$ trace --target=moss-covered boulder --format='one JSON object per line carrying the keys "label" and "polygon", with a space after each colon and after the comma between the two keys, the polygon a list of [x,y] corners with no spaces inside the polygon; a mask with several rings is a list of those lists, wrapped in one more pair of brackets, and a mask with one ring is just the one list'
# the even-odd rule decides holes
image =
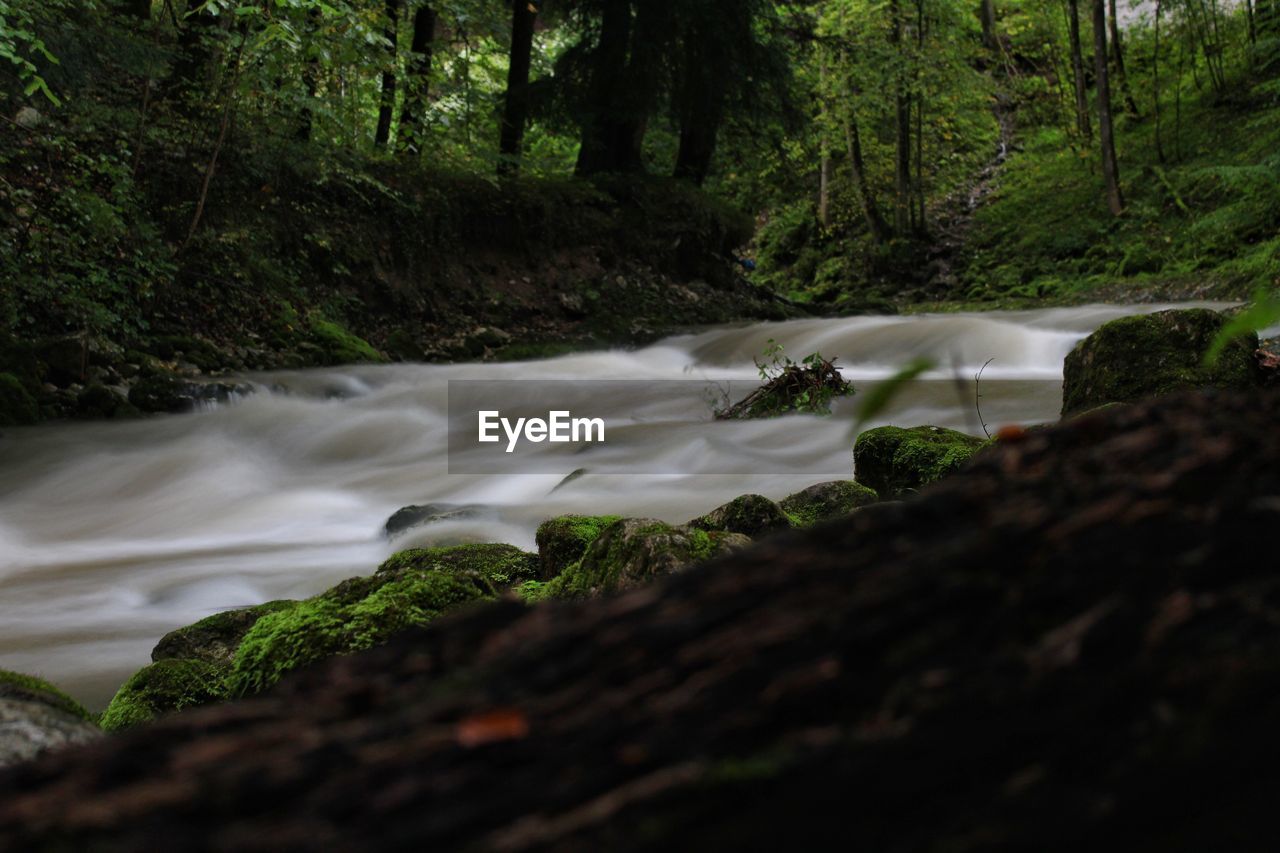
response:
{"label": "moss-covered boulder", "polygon": [[100,722],[103,730],[114,731],[148,722],[168,713],[224,700],[228,696],[225,678],[228,667],[203,660],[183,659],[166,659],[150,664],[137,672],[121,686],[102,715]]}
{"label": "moss-covered boulder", "polygon": [[790,518],[776,502],[757,494],[747,494],[739,497],[690,522],[688,526],[705,531],[715,531],[740,534],[753,538],[788,529],[793,526]]}
{"label": "moss-covered boulder", "polygon": [[0,427],[31,424],[38,420],[40,413],[38,404],[32,395],[18,378],[8,373],[0,373]]}
{"label": "moss-covered boulder", "polygon": [[101,736],[101,731],[89,713],[74,699],[47,681],[36,677],[0,669],[0,767],[32,759],[50,750],[72,744],[88,742]]}
{"label": "moss-covered boulder", "polygon": [[920,426],[909,428],[886,426],[865,431],[857,437],[853,453],[856,481],[872,489],[885,499],[895,498],[914,491],[960,468],[979,450],[991,442],[949,429],[933,426]]}
{"label": "moss-covered boulder", "polygon": [[482,575],[471,571],[409,570],[388,576],[365,596],[352,600],[352,596],[325,594],[261,617],[244,637],[237,650],[228,679],[228,689],[235,697],[268,688],[290,671],[323,658],[370,648],[409,628],[425,625],[446,611],[468,603],[495,597],[498,590]]}
{"label": "moss-covered boulder", "polygon": [[334,365],[358,363],[376,363],[388,360],[367,341],[359,337],[333,321],[314,315],[309,322],[309,342],[316,350],[317,359],[320,363]]}
{"label": "moss-covered boulder", "polygon": [[372,580],[378,585],[401,578],[409,574],[436,571],[457,574],[475,573],[497,589],[509,588],[527,580],[538,579],[538,557],[511,545],[486,543],[443,547],[410,549],[399,552],[388,559],[378,568]]}
{"label": "moss-covered boulder", "polygon": [[1117,319],[1105,324],[1078,344],[1064,361],[1063,416],[1115,402],[1132,402],[1178,390],[1206,387],[1241,389],[1252,387],[1258,382],[1254,354],[1258,347],[1257,335],[1251,333],[1228,344],[1213,367],[1204,367],[1202,359],[1214,339],[1228,321],[1222,314],[1205,309],[1179,309]]}
{"label": "moss-covered boulder", "polygon": [[288,600],[279,600],[252,607],[216,613],[193,624],[172,631],[162,637],[150,654],[153,661],[191,659],[222,665],[230,665],[241,640],[263,615],[296,607],[299,602]]}
{"label": "moss-covered boulder", "polygon": [[743,534],[705,531],[686,526],[673,526],[657,520],[628,518],[617,521],[605,528],[588,548],[581,559],[540,590],[540,597],[556,597],[578,598],[617,592],[643,585],[657,577],[679,571],[695,564],[749,545],[751,540]]}
{"label": "moss-covered boulder", "polygon": [[794,526],[801,528],[808,527],[823,521],[847,515],[857,509],[877,502],[879,497],[876,491],[851,479],[816,484],[789,496],[782,500],[779,505],[789,518]]}
{"label": "moss-covered boulder", "polygon": [[593,516],[567,515],[557,517],[544,522],[538,528],[535,536],[539,557],[539,580],[551,580],[581,558],[588,548],[606,527],[620,520],[620,516]]}

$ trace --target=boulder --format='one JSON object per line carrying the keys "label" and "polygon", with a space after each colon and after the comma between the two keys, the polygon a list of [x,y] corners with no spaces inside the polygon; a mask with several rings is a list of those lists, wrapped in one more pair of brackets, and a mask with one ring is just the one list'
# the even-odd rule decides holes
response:
{"label": "boulder", "polygon": [[391,537],[412,528],[440,520],[473,518],[481,514],[486,510],[482,505],[468,504],[435,503],[424,505],[412,505],[401,508],[390,516],[384,526],[384,535]]}
{"label": "boulder", "polygon": [[841,480],[816,484],[789,496],[782,500],[779,505],[789,518],[794,526],[800,528],[809,527],[820,522],[847,515],[855,510],[880,501],[876,491],[853,480]]}
{"label": "boulder", "polygon": [[253,385],[228,381],[195,381],[173,373],[163,372],[146,376],[135,383],[129,390],[128,402],[145,413],[179,413],[192,411],[200,405],[210,403],[225,403],[254,392]]}
{"label": "boulder", "polygon": [[539,580],[551,580],[581,558],[587,549],[605,528],[619,520],[620,516],[593,516],[567,515],[557,517],[544,522],[538,528],[535,536],[539,557]]}
{"label": "boulder", "polygon": [[789,529],[793,526],[791,519],[776,502],[757,494],[747,494],[739,497],[690,522],[688,526],[705,531],[715,531],[740,534],[754,538]]}
{"label": "boulder", "polygon": [[436,571],[458,574],[474,573],[496,588],[504,589],[538,577],[538,557],[509,544],[484,543],[430,548],[418,548],[401,551],[386,560],[376,571],[374,579],[378,584],[400,579],[409,574]]}
{"label": "boulder", "polygon": [[101,725],[104,730],[116,731],[152,721],[163,715],[224,700],[228,696],[225,678],[228,667],[197,659],[163,659],[147,666],[135,673],[121,686],[102,715]]}
{"label": "boulder", "polygon": [[873,490],[884,499],[895,498],[915,491],[959,469],[979,450],[988,445],[989,441],[949,429],[928,425],[909,428],[886,426],[865,431],[857,437],[853,453],[856,482]]}
{"label": "boulder", "polygon": [[242,639],[259,619],[269,613],[289,609],[297,605],[297,601],[279,600],[256,606],[216,613],[193,624],[172,631],[162,637],[150,654],[153,662],[170,659],[194,659],[222,665],[230,665]]}
{"label": "boulder", "polygon": [[101,731],[87,711],[76,701],[51,684],[38,678],[0,669],[0,767],[30,760],[50,751],[67,745],[90,742],[101,736]]}
{"label": "boulder", "polygon": [[673,526],[654,519],[626,518],[609,525],[587,549],[581,559],[545,586],[543,597],[578,598],[613,593],[644,585],[658,577],[678,572],[693,565],[747,546],[751,540],[743,534],[705,531],[686,526]]}
{"label": "boulder", "polygon": [[1213,367],[1206,367],[1201,360],[1228,319],[1219,313],[1205,309],[1180,309],[1121,318],[1105,324],[1074,347],[1064,362],[1063,416],[1117,402],[1132,402],[1178,390],[1206,387],[1245,389],[1257,385],[1257,366],[1254,355],[1259,343],[1253,332],[1228,344]]}

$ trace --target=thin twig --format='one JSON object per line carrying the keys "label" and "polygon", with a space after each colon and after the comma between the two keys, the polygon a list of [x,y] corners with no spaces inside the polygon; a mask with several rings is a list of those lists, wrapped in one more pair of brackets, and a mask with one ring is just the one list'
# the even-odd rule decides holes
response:
{"label": "thin twig", "polygon": [[981,412],[980,403],[981,396],[980,391],[980,382],[981,376],[985,369],[994,359],[993,357],[987,360],[977,372],[974,379],[975,385],[975,398],[974,402],[980,424],[987,438],[990,440],[991,436]]}

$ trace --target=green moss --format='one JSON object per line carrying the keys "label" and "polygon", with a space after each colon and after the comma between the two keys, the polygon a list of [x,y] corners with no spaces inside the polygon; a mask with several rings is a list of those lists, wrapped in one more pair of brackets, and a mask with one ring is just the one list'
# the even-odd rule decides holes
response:
{"label": "green moss", "polygon": [[38,420],[40,412],[36,401],[17,377],[8,373],[0,373],[0,427],[31,424]]}
{"label": "green moss", "polygon": [[159,642],[152,652],[152,661],[168,659],[199,659],[221,664],[229,664],[233,658],[237,647],[244,636],[260,618],[270,613],[291,609],[299,605],[297,601],[279,600],[252,607],[220,612],[168,633]]}
{"label": "green moss", "polygon": [[113,731],[148,722],[162,715],[191,707],[213,703],[227,698],[227,688],[224,678],[227,668],[206,661],[185,659],[168,659],[153,663],[135,673],[117,692],[99,721],[104,730]]}
{"label": "green moss", "polygon": [[988,445],[989,441],[952,430],[931,426],[904,428],[888,426],[866,431],[859,435],[854,446],[855,475],[858,482],[876,491],[880,496],[897,497],[917,490],[959,469],[979,450]]}
{"label": "green moss", "polygon": [[738,533],[752,537],[760,536],[787,529],[792,526],[791,520],[777,503],[757,494],[741,495],[713,511],[690,522],[690,526],[699,530]]}
{"label": "green moss", "polygon": [[861,507],[877,502],[879,497],[875,490],[852,480],[845,480],[817,484],[787,497],[780,502],[780,506],[795,527],[802,528],[809,527],[823,521],[845,515]]}
{"label": "green moss", "polygon": [[1205,367],[1201,359],[1218,333],[1228,322],[1223,315],[1204,309],[1183,309],[1121,318],[1107,323],[1078,344],[1065,359],[1063,415],[1114,402],[1130,402],[1179,390],[1209,386],[1242,389],[1254,386],[1256,379],[1253,354],[1259,344],[1255,333],[1229,343],[1213,366]]}
{"label": "green moss", "polygon": [[642,585],[658,577],[712,558],[732,547],[750,542],[744,535],[716,531],[710,532],[684,526],[674,526],[650,519],[623,519],[606,527],[581,558],[535,592],[538,599],[559,598],[575,599],[616,592]]}
{"label": "green moss", "polygon": [[44,679],[7,670],[0,669],[0,696],[29,696],[89,722],[94,722],[94,717],[78,702],[59,688]]}
{"label": "green moss", "polygon": [[485,543],[407,550],[394,554],[379,567],[374,578],[375,583],[401,576],[408,572],[441,571],[451,573],[474,573],[484,578],[495,587],[505,588],[538,578],[538,557],[510,545]]}
{"label": "green moss", "polygon": [[309,326],[311,342],[319,348],[324,362],[328,364],[344,364],[386,361],[385,357],[366,341],[350,332],[338,324],[318,316],[313,316],[310,320]]}
{"label": "green moss", "polygon": [[546,580],[554,578],[579,559],[605,528],[619,520],[620,516],[597,516],[567,515],[545,521],[538,527],[535,538],[538,547],[541,579]]}
{"label": "green moss", "polygon": [[464,603],[494,597],[495,589],[482,575],[460,571],[425,570],[420,572],[405,569],[401,576],[388,575],[362,597],[322,595],[260,618],[242,639],[232,663],[228,681],[230,693],[237,696],[260,691],[273,684],[290,671],[327,657],[359,651],[382,643],[407,628],[427,624],[442,613]]}

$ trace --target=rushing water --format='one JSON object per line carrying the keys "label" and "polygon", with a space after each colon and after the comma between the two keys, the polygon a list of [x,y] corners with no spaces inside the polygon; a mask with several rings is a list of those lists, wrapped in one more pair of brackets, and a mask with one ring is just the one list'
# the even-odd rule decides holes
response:
{"label": "rushing water", "polygon": [[[874,423],[933,424],[976,432],[972,376],[990,358],[981,383],[983,415],[990,426],[1051,420],[1059,413],[1063,357],[1079,338],[1116,316],[1170,306],[1109,306],[961,315],[805,320],[719,329],[668,339],[642,350],[583,353],[545,361],[501,364],[364,366],[249,376],[262,390],[234,405],[197,414],[119,423],[63,424],[8,431],[0,440],[0,667],[44,675],[95,707],[102,707],[123,679],[149,660],[149,650],[163,633],[219,610],[315,593],[351,575],[369,573],[390,552],[410,545],[500,540],[531,548],[537,523],[566,512],[643,515],[680,523],[744,492],[779,498],[810,483],[851,475],[848,408],[829,418],[795,417],[746,422],[675,421],[646,424],[647,442],[634,452],[661,456],[676,476],[584,475],[560,486],[568,473],[513,476],[448,475],[445,457],[446,384],[449,379],[753,379],[753,360],[773,337],[794,357],[816,351],[834,357],[862,393],[915,356],[930,355],[943,367],[909,386]],[[427,525],[390,542],[381,533],[388,514],[408,503],[442,503],[483,505],[479,515]],[[718,456],[783,452],[804,474],[709,475]],[[626,412],[626,400],[604,400],[592,414],[611,418]]]}

